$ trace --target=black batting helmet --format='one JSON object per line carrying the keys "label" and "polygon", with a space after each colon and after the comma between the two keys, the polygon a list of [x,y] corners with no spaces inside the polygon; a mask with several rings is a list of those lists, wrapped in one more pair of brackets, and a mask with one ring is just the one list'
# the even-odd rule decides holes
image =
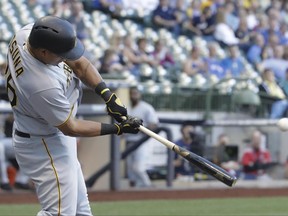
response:
{"label": "black batting helmet", "polygon": [[76,36],[76,32],[72,24],[65,20],[61,18],[54,16],[46,16],[39,19],[34,23],[33,27],[29,36],[29,44],[34,48],[43,48],[48,50],[55,54],[64,58],[68,60],[75,60],[79,58],[83,55],[85,49],[82,43]]}

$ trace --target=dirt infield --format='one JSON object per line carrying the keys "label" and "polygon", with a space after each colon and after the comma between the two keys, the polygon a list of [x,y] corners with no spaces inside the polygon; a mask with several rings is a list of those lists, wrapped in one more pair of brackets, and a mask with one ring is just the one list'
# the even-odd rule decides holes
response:
{"label": "dirt infield", "polygon": [[[230,189],[232,188],[225,189],[222,188],[218,189],[192,189],[186,190],[182,189],[180,190],[170,189],[156,190],[158,189],[148,190],[140,190],[106,191],[89,191],[89,198],[91,202],[98,201],[115,201],[136,200],[159,199],[191,199],[214,198],[219,198],[252,197],[259,197],[282,196],[288,196],[288,188],[236,188]],[[37,203],[37,199],[34,192],[16,191],[9,193],[0,191],[0,203],[3,204],[11,203],[15,204],[26,203]]]}

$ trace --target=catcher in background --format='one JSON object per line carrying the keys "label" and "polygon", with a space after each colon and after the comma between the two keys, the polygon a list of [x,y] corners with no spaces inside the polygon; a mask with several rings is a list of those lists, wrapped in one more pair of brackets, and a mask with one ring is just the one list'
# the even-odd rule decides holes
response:
{"label": "catcher in background", "polygon": [[[83,55],[85,48],[77,37],[73,26],[65,20],[54,16],[46,16],[39,19],[34,23],[25,26],[17,32],[10,42],[8,52],[8,66],[5,73],[7,92],[13,110],[14,120],[13,143],[17,161],[22,171],[33,181],[42,210],[36,216],[91,216],[92,214],[89,204],[85,182],[77,156],[77,150],[76,137],[92,137],[110,134],[139,133],[139,127],[143,122],[139,119],[127,116],[127,110],[116,95],[111,92],[96,69]],[[80,82],[94,90],[106,103],[108,113],[118,122],[114,124],[108,124],[75,118],[81,98],[81,91]]]}

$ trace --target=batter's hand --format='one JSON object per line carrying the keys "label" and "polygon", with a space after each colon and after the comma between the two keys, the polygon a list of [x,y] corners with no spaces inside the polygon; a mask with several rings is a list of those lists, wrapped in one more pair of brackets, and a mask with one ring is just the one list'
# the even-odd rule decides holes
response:
{"label": "batter's hand", "polygon": [[115,123],[118,129],[117,135],[122,135],[120,134],[127,133],[136,134],[140,131],[139,130],[140,125],[143,125],[143,120],[135,117],[127,116],[127,119],[122,121],[121,123]]}
{"label": "batter's hand", "polygon": [[123,117],[126,117],[127,115],[127,110],[120,100],[116,95],[116,94],[111,92],[109,88],[106,86],[105,82],[101,82],[96,86],[95,91],[95,92],[103,98],[106,104],[106,108],[109,115],[110,115],[118,122],[122,122],[123,120],[122,116]]}
{"label": "batter's hand", "polygon": [[122,122],[123,120],[122,116],[123,117],[126,117],[127,115],[127,110],[125,106],[124,106],[120,100],[116,95],[114,92],[106,102],[106,106],[108,114],[112,116],[117,122]]}

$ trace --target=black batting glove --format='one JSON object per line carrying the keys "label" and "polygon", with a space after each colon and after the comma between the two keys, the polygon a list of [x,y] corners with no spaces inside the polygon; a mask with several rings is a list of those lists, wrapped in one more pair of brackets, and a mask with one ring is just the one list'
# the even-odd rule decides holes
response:
{"label": "black batting glove", "polygon": [[126,117],[127,115],[127,110],[125,106],[124,106],[120,100],[116,95],[117,94],[113,93],[112,94],[106,103],[106,107],[108,114],[114,118],[117,122],[122,122],[123,120],[122,116],[123,117]]}
{"label": "black batting glove", "polygon": [[118,129],[117,135],[120,135],[124,133],[136,134],[140,131],[139,130],[140,125],[143,125],[143,120],[135,117],[127,116],[127,119],[122,121],[121,123],[116,123],[114,124]]}
{"label": "black batting glove", "polygon": [[126,107],[122,104],[121,100],[116,96],[116,94],[111,92],[104,82],[100,82],[95,89],[95,92],[102,97],[106,104],[106,108],[109,115],[113,117],[117,122],[121,122],[123,121],[123,117],[126,117],[127,115],[127,111]]}

